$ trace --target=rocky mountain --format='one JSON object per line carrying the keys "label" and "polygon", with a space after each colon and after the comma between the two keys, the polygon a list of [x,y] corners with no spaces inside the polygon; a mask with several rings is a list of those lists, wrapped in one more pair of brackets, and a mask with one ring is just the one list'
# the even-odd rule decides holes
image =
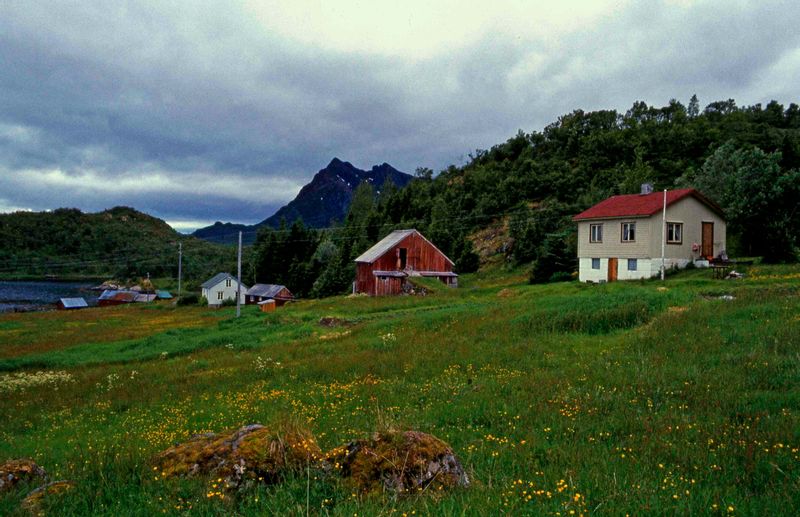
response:
{"label": "rocky mountain", "polygon": [[328,226],[334,221],[341,221],[347,213],[354,191],[359,184],[365,181],[372,184],[379,193],[386,181],[390,181],[397,187],[403,187],[411,181],[412,176],[399,171],[386,163],[373,166],[369,171],[358,169],[350,163],[334,158],[327,166],[316,173],[311,182],[305,185],[294,199],[271,216],[255,225],[247,225],[218,222],[211,226],[196,230],[193,235],[200,238],[219,243],[233,243],[237,238],[237,232],[242,230],[245,243],[254,241],[257,229],[264,225],[278,228],[283,219],[289,225],[299,218],[309,227],[320,228]]}

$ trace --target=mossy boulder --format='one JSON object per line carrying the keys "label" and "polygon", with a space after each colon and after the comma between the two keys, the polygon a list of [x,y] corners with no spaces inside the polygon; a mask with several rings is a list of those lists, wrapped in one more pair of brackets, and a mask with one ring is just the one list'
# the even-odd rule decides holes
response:
{"label": "mossy boulder", "polygon": [[223,478],[227,488],[235,488],[246,482],[273,483],[289,470],[301,470],[310,463],[316,463],[323,455],[311,432],[298,429],[275,432],[259,424],[251,424],[238,429],[217,434],[211,433],[193,436],[190,440],[167,449],[154,458],[154,467],[163,477],[186,476],[213,476]]}
{"label": "mossy boulder", "polygon": [[47,474],[44,469],[30,459],[12,459],[0,464],[0,493],[12,490],[15,487],[21,482],[30,483],[37,483],[47,479]]}
{"label": "mossy boulder", "polygon": [[42,514],[42,504],[47,497],[58,495],[75,488],[75,483],[67,480],[58,480],[44,485],[30,492],[21,503],[21,508],[35,515]]}
{"label": "mossy boulder", "polygon": [[328,463],[344,477],[351,480],[361,492],[388,491],[399,495],[469,486],[469,478],[451,447],[441,440],[429,434],[415,431],[389,431],[373,434],[370,439],[353,441],[330,452],[327,457]]}

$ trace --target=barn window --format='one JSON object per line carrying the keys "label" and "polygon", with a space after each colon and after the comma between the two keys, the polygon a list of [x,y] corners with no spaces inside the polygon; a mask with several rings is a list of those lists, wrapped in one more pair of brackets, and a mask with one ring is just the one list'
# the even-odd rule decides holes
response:
{"label": "barn window", "polygon": [[682,223],[673,223],[667,222],[667,243],[672,244],[682,244]]}
{"label": "barn window", "polygon": [[600,258],[592,258],[592,269],[600,270]]}
{"label": "barn window", "polygon": [[590,243],[602,243],[602,234],[603,224],[590,224],[590,237],[589,239]]}
{"label": "barn window", "polygon": [[627,267],[628,271],[637,271],[638,266],[638,262],[637,259],[628,259],[628,262]]}
{"label": "barn window", "polygon": [[635,222],[625,222],[621,224],[621,242],[635,242]]}
{"label": "barn window", "polygon": [[405,248],[399,248],[399,254],[398,252],[399,260],[399,269],[402,269],[401,270],[406,268],[407,260],[407,249]]}

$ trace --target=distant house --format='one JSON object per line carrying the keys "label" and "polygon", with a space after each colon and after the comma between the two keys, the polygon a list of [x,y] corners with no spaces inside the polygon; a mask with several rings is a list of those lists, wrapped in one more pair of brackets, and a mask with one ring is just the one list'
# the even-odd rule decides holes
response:
{"label": "distant house", "polygon": [[[217,306],[222,304],[226,300],[236,300],[236,296],[238,285],[237,279],[230,274],[222,272],[216,275],[201,285],[202,291],[202,296],[206,298],[209,306]],[[242,284],[241,288],[240,303],[245,303],[245,293],[248,289],[246,285]]]}
{"label": "distant house", "polygon": [[85,299],[80,297],[78,298],[60,298],[56,305],[59,310],[72,310],[79,309],[88,308],[89,306]]}
{"label": "distant house", "polygon": [[279,307],[294,299],[293,295],[284,285],[268,284],[254,284],[245,294],[246,304],[258,304],[263,301],[274,300],[276,306]]}
{"label": "distant house", "polygon": [[98,298],[98,306],[103,307],[120,305],[130,303],[134,303],[139,293],[134,291],[120,290],[104,290]]}
{"label": "distant house", "polygon": [[450,287],[457,287],[458,275],[453,272],[454,263],[432,243],[415,229],[405,229],[392,232],[356,259],[356,279],[354,283],[354,292],[372,295],[394,295],[402,293],[406,287],[408,277],[435,277]]}
{"label": "distant house", "polygon": [[669,190],[666,195],[666,219],[662,227],[664,192],[654,192],[643,184],[642,193],[638,194],[613,196],[572,217],[578,224],[579,281],[592,282],[647,278],[659,275],[661,266],[662,243],[666,237],[664,256],[666,268],[684,267],[693,260],[717,257],[726,247],[726,222],[721,208],[694,189]]}

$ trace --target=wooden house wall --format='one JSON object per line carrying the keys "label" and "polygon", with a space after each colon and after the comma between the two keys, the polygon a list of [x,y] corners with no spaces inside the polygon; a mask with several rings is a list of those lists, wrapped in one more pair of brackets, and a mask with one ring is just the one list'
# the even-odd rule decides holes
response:
{"label": "wooden house wall", "polygon": [[380,270],[395,271],[400,270],[399,248],[407,248],[407,254],[406,269],[420,271],[452,271],[452,265],[447,260],[445,256],[418,234],[415,233],[408,236],[393,247],[375,261],[372,265],[374,270]]}
{"label": "wooden house wall", "polygon": [[448,272],[452,271],[452,265],[442,253],[418,234],[410,234],[372,263],[357,263],[355,291],[372,295],[390,295],[402,293],[402,286],[405,279],[392,277],[384,279],[378,279],[373,275],[374,271],[400,271],[400,249],[404,247],[407,251],[405,270]]}

